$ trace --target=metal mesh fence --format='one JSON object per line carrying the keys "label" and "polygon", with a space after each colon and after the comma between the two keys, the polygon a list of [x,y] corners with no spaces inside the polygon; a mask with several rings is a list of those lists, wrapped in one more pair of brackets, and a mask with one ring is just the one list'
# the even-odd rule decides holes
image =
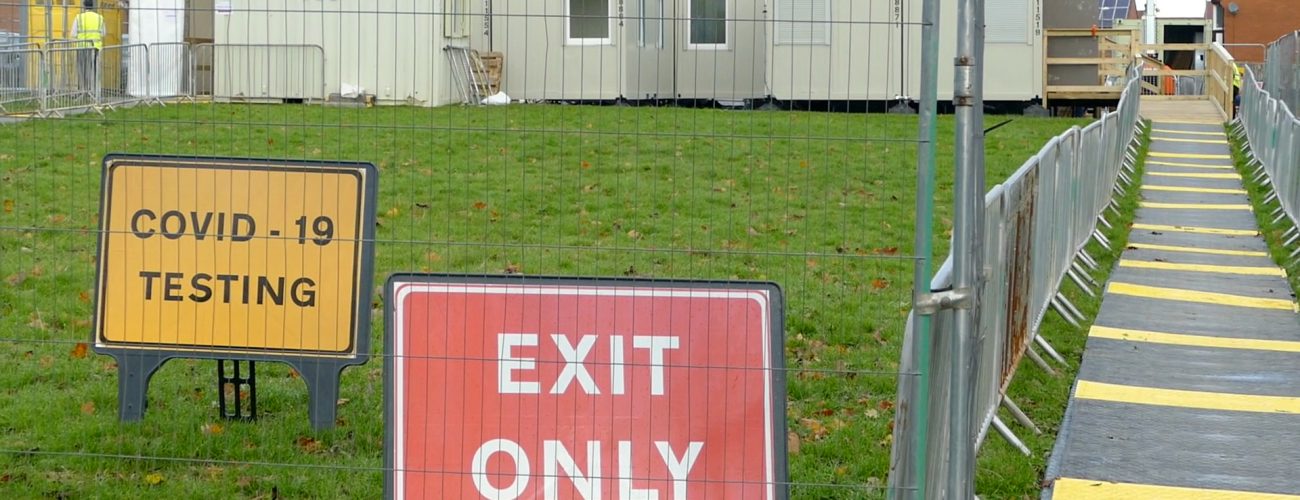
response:
{"label": "metal mesh fence", "polygon": [[41,81],[44,64],[43,53],[38,50],[2,48],[0,52],[0,113],[11,114],[37,112],[42,105],[43,89]]}
{"label": "metal mesh fence", "polygon": [[[1048,310],[1056,310],[1072,323],[1083,318],[1059,291],[1068,279],[1092,293],[1082,266],[1097,266],[1084,249],[1094,240],[1107,247],[1109,243],[1097,229],[1098,223],[1106,223],[1105,211],[1114,205],[1112,194],[1133,164],[1133,149],[1140,124],[1138,111],[1143,81],[1139,69],[1130,67],[1126,86],[1117,108],[1084,128],[1074,128],[1052,139],[1004,182],[993,186],[984,197],[986,217],[978,234],[985,246],[982,268],[987,274],[975,306],[979,323],[973,332],[976,346],[969,362],[959,362],[948,345],[937,341],[929,363],[916,352],[904,352],[904,368],[918,370],[928,364],[932,385],[923,389],[912,379],[901,379],[898,392],[906,410],[898,413],[894,431],[899,440],[893,451],[893,480],[903,482],[926,476],[929,495],[948,496],[950,467],[959,445],[947,440],[953,425],[969,425],[977,449],[991,427],[1027,455],[1031,452],[998,417],[999,408],[1006,408],[1015,419],[1029,428],[1036,429],[1006,392],[1020,362],[1027,357],[1043,362],[1033,350],[1034,344],[1054,357],[1059,357],[1038,331]],[[917,407],[926,403],[934,416],[927,424],[931,442],[925,448],[901,438],[917,431]],[[952,338],[956,313],[949,310],[933,312],[936,337]],[[970,422],[953,422],[952,409],[962,393],[973,399],[974,413]],[[933,290],[952,290],[952,253],[931,284]],[[917,316],[926,312],[914,310],[909,317],[907,336],[914,337]],[[913,465],[917,454],[927,455],[928,470]],[[964,376],[949,379],[958,368]]]}
{"label": "metal mesh fence", "polygon": [[1268,46],[1266,54],[1265,71],[1261,73],[1257,72],[1255,77],[1263,79],[1262,84],[1264,88],[1270,95],[1284,103],[1295,113],[1300,109],[1300,31],[1280,38]]}
{"label": "metal mesh fence", "polygon": [[[1300,222],[1300,176],[1296,175],[1295,167],[1300,160],[1300,122],[1294,110],[1300,94],[1300,81],[1296,80],[1297,64],[1296,52],[1298,33],[1281,38],[1269,46],[1266,64],[1266,75],[1263,82],[1253,68],[1246,68],[1241,89],[1239,127],[1249,145],[1249,152],[1257,169],[1256,180],[1268,184],[1274,193],[1268,199],[1268,203],[1277,202],[1279,206],[1272,213],[1275,223],[1289,218],[1291,227],[1284,237],[1286,247],[1295,244],[1295,226]],[[1294,259],[1298,252],[1292,252],[1289,258]]]}
{"label": "metal mesh fence", "polygon": [[[885,496],[898,380],[917,376],[899,364],[917,254],[913,247],[917,147],[926,142],[912,116],[884,114],[888,107],[909,112],[920,94],[921,2],[694,0],[594,1],[284,2],[216,2],[206,9],[166,2],[131,2],[153,24],[182,18],[212,31],[162,42],[163,28],[131,21],[130,44],[91,50],[52,41],[37,51],[6,51],[31,69],[0,72],[4,112],[69,116],[4,128],[11,140],[0,158],[0,359],[13,368],[1,374],[0,483],[17,497],[123,495],[373,497],[399,489],[426,498],[543,496],[601,492],[606,499],[645,495],[749,498],[787,490],[795,498],[873,498]],[[745,311],[675,302],[699,288],[754,295],[782,306],[777,327],[751,331]],[[385,280],[409,275],[427,293],[436,274],[442,295],[407,322],[409,343],[392,343],[397,296],[385,294]],[[359,187],[340,162],[373,162],[378,182],[372,207],[357,203]],[[240,376],[217,379],[211,358],[257,358],[255,390]],[[936,195],[937,253],[945,253],[952,192],[943,184]],[[239,162],[196,168],[191,157],[298,158],[292,165]],[[166,97],[195,97],[195,102],[71,113]],[[226,401],[258,408],[256,421],[221,418]],[[149,379],[148,394],[128,394],[116,386],[124,375]],[[334,361],[362,362],[341,374],[337,395],[328,388]],[[370,282],[355,294],[330,279],[363,274]],[[291,352],[294,366],[266,362],[266,351]],[[169,361],[147,353],[161,345],[186,353]],[[368,247],[375,267],[361,270],[353,259]],[[486,298],[497,287],[537,298]],[[369,313],[356,337],[339,326]],[[622,303],[620,286],[650,290]],[[1018,317],[1047,306],[1022,303]],[[392,406],[398,394],[420,407]],[[1025,11],[1026,41],[1034,13]]]}

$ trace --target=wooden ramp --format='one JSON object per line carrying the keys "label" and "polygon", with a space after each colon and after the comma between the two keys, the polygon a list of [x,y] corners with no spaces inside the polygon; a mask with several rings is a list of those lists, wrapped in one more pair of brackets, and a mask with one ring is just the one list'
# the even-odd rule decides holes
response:
{"label": "wooden ramp", "polygon": [[1143,103],[1143,116],[1155,116],[1140,204],[1127,246],[1107,286],[1100,312],[1090,332],[1079,375],[1047,469],[1045,498],[1056,499],[1300,499],[1300,324],[1285,273],[1271,261],[1231,155],[1218,112],[1194,113],[1211,102],[1164,102],[1154,106]]}
{"label": "wooden ramp", "polygon": [[1228,120],[1219,106],[1207,96],[1141,96],[1140,113],[1144,119],[1160,122],[1222,123]]}

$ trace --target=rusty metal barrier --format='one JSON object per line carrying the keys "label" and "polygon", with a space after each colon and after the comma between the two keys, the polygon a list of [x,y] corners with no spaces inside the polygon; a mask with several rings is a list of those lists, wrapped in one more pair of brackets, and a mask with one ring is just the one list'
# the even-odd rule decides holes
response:
{"label": "rusty metal barrier", "polygon": [[[1015,420],[1035,434],[1040,430],[1006,394],[1021,361],[1026,357],[1047,371],[1053,368],[1033,346],[1060,363],[1066,362],[1038,331],[1048,311],[1054,310],[1077,327],[1084,316],[1061,292],[1067,278],[1091,296],[1096,293],[1085,268],[1097,268],[1097,263],[1085,249],[1093,240],[1109,249],[1110,243],[1097,227],[1110,225],[1104,212],[1117,209],[1112,194],[1131,181],[1141,121],[1138,114],[1143,81],[1139,67],[1129,68],[1126,83],[1117,109],[1084,128],[1076,127],[1052,139],[1002,184],[991,187],[985,198],[985,277],[976,302],[980,318],[973,361],[978,378],[968,382],[976,404],[975,421],[970,422],[979,447],[991,427],[1025,455],[1031,451],[999,417],[999,408],[1006,408]],[[917,401],[905,399],[916,392],[912,380],[899,380],[900,409],[893,425],[896,439],[891,462],[891,483],[896,485],[895,476],[916,477],[909,468],[916,453],[928,453],[929,495],[940,495],[952,451],[944,439],[933,439],[925,449],[909,448],[902,437],[916,430],[913,423]],[[904,351],[902,371],[929,369],[932,379],[928,396],[930,436],[943,436],[949,424],[950,393],[959,390],[946,384],[955,361],[943,342],[937,342],[928,368],[922,368],[916,352]],[[951,254],[930,285],[934,291],[952,288]],[[950,309],[934,314],[934,334],[950,334],[954,315]],[[912,338],[915,311],[911,313],[905,335]]]}

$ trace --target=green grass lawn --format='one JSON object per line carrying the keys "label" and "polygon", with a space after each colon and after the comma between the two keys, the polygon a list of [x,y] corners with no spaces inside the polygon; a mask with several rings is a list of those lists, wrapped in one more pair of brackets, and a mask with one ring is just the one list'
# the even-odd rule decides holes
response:
{"label": "green grass lawn", "polygon": [[[381,171],[375,284],[398,271],[773,280],[784,286],[787,297],[788,414],[793,482],[828,486],[795,486],[802,498],[875,497],[886,479],[898,354],[910,295],[915,192],[916,118],[904,116],[526,105],[499,108],[367,109],[199,104],[125,110],[98,117],[29,122],[0,129],[0,361],[0,488],[9,498],[62,497],[376,497],[382,489],[382,360],[344,371],[337,427],[314,433],[308,424],[306,387],[286,367],[259,364],[259,421],[247,424],[217,420],[214,365],[211,361],[172,360],[153,378],[145,421],[127,426],[116,421],[116,370],[111,358],[79,352],[77,343],[89,341],[101,157],[110,152],[373,161]],[[988,136],[989,182],[1006,178],[1050,138],[1080,121],[1022,118]],[[1041,456],[1027,461],[999,450],[999,438],[990,437],[980,481],[1019,496],[1035,489]],[[940,122],[940,167],[936,201],[935,257],[946,255],[952,203],[952,120],[945,116]],[[1059,415],[1069,386],[1066,377],[1045,378],[1027,366],[1014,386],[1028,412]],[[1082,345],[1082,333],[1052,334],[1061,324],[1048,322],[1048,334],[1066,353]],[[382,315],[377,314],[370,333],[376,355],[382,345]],[[1051,444],[1032,440],[1037,452]]]}

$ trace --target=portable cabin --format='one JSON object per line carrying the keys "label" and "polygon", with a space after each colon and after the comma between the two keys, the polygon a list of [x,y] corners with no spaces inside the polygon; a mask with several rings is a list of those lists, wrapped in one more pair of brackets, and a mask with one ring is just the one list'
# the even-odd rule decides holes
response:
{"label": "portable cabin", "polygon": [[[10,12],[17,10],[26,11],[21,32],[35,41],[69,39],[75,18],[82,12],[83,0],[18,0],[23,2],[22,6],[10,5]],[[124,0],[97,0],[97,10],[104,18],[106,34],[103,42],[105,46],[122,44],[128,31],[126,15],[128,2]],[[15,4],[14,0],[6,3]]]}
{"label": "portable cabin", "polygon": [[504,57],[503,90],[514,99],[584,101],[698,99],[737,101],[764,97],[765,33],[762,1],[750,0],[541,0],[523,2],[515,0],[489,0],[481,30],[476,32],[471,45],[479,51],[500,52]]}
{"label": "portable cabin", "polygon": [[[450,66],[441,49],[447,45],[466,46],[469,42],[469,2],[465,0],[429,1],[395,0],[271,0],[252,2],[217,1],[214,6],[213,48],[196,47],[196,57],[210,63],[213,96],[218,99],[311,101],[344,93],[344,88],[362,89],[379,103],[435,106],[459,101],[457,91],[451,84]],[[443,4],[465,10],[448,11]]]}
{"label": "portable cabin", "polygon": [[[918,0],[901,0],[894,2],[866,2],[851,0],[773,0],[773,22],[768,24],[769,37],[767,81],[776,100],[822,100],[877,101],[919,97],[920,91],[922,1]],[[1040,19],[1041,0],[986,0],[985,101],[1026,102],[1038,97],[1040,92],[1042,51]],[[952,99],[952,65],[956,44],[956,9],[946,3],[941,11],[938,93],[941,101]]]}

